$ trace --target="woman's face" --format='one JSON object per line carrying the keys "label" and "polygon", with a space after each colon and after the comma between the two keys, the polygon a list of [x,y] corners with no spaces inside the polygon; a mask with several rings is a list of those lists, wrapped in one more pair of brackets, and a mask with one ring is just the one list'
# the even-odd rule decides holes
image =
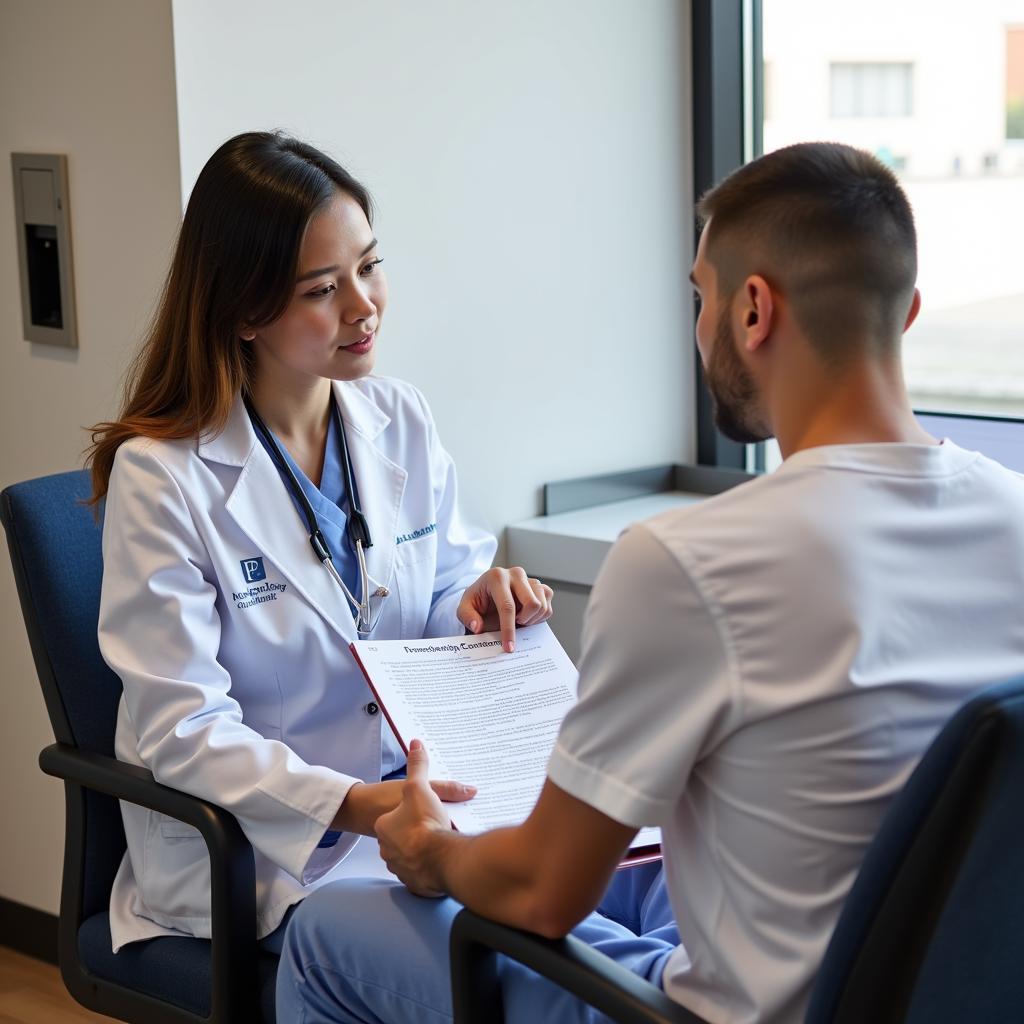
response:
{"label": "woman's face", "polygon": [[271,376],[280,384],[310,385],[316,377],[350,381],[369,374],[374,367],[376,342],[387,297],[386,279],[378,264],[377,244],[362,208],[350,195],[339,192],[332,201],[311,218],[300,250],[298,276],[291,299],[283,314],[268,326],[244,328],[241,336],[254,345],[257,377]]}

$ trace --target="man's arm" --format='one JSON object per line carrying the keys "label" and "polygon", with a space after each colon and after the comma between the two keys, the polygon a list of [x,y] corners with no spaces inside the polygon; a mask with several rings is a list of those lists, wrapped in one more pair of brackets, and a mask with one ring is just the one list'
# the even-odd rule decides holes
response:
{"label": "man's arm", "polygon": [[383,856],[389,868],[416,894],[427,896],[449,894],[473,910],[489,918],[553,938],[562,936],[598,905],[612,875],[638,829],[613,820],[547,780],[534,810],[522,825],[468,837],[452,831],[444,807],[429,786],[427,753],[417,740],[411,743],[401,805],[377,819],[376,830]]}
{"label": "man's arm", "polygon": [[620,822],[655,824],[669,819],[700,756],[734,730],[740,718],[739,676],[724,629],[692,574],[651,530],[635,525],[616,543],[601,569],[589,602],[584,629],[578,702],[565,718],[548,766],[548,779],[535,810],[522,826],[468,838],[450,832],[448,819],[425,785],[427,763],[422,751],[410,754],[410,776],[398,809],[377,819],[376,831],[389,866],[413,891],[425,895],[449,893],[482,915],[549,936],[563,935],[596,905],[636,829]]}

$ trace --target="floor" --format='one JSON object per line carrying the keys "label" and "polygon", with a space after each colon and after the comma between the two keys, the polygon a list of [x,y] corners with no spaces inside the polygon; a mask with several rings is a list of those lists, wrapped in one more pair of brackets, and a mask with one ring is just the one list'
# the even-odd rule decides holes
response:
{"label": "floor", "polygon": [[0,945],[0,1024],[82,1024],[86,1022],[108,1022],[114,1019],[92,1013],[79,1006],[66,991],[56,967],[25,956]]}

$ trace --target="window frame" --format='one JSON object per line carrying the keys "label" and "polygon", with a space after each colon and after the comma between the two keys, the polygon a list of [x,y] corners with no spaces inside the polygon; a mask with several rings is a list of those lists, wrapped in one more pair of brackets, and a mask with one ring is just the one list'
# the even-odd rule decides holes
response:
{"label": "window frame", "polygon": [[[762,29],[762,0],[691,0],[691,40],[693,152],[693,178],[695,199],[749,159],[759,156],[763,149],[763,112],[764,90]],[[715,427],[713,402],[706,386],[704,372],[698,357],[695,376],[696,456],[697,464],[763,472],[765,460],[764,444],[748,445],[729,440]],[[694,224],[694,246],[699,234]]]}

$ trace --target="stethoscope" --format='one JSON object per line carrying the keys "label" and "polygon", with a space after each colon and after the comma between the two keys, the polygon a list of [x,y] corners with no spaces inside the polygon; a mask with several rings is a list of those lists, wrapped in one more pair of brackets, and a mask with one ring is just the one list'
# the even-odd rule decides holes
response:
{"label": "stethoscope", "polygon": [[[308,526],[310,543],[318,558],[345,594],[355,616],[357,632],[363,637],[371,633],[378,623],[383,605],[382,601],[378,606],[376,614],[371,617],[370,596],[382,599],[389,596],[390,590],[369,575],[364,550],[373,546],[367,521],[356,500],[354,480],[344,424],[332,391],[331,408],[340,440],[343,481],[348,508],[346,531],[357,558],[360,583],[360,600],[353,595],[337,570],[325,539],[319,528],[315,512],[295,475],[283,454],[274,436],[253,406],[249,397],[244,397],[245,405],[254,427],[265,441],[281,474],[302,510]],[[371,594],[371,584],[375,588]]]}

